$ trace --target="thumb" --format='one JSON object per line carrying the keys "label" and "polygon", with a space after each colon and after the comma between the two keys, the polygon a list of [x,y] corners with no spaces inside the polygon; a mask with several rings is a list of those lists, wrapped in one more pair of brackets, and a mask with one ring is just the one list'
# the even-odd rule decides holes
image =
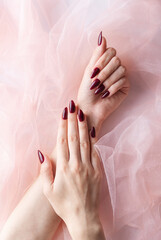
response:
{"label": "thumb", "polygon": [[45,157],[38,149],[38,154],[40,161],[41,165],[40,174],[42,182],[43,190],[44,194],[47,196],[49,196],[52,191],[53,187],[54,177],[52,169],[52,165],[51,161],[48,156],[45,155]]}
{"label": "thumb", "polygon": [[96,63],[106,50],[106,44],[107,46],[106,39],[106,38],[102,36],[102,32],[101,32],[98,37],[98,41],[101,35],[102,40],[100,45],[98,45],[94,51],[92,56],[90,60],[89,66],[91,66],[93,68]]}

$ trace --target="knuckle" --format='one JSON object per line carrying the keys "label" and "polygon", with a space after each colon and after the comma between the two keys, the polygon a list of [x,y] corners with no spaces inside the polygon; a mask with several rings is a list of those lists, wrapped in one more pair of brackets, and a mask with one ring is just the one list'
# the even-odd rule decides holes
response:
{"label": "knuckle", "polygon": [[108,49],[111,55],[115,56],[116,54],[116,50],[113,48],[111,47]]}
{"label": "knuckle", "polygon": [[96,170],[94,176],[96,182],[100,183],[102,176],[101,178],[101,174],[99,170]]}
{"label": "knuckle", "polygon": [[77,162],[75,162],[71,168],[71,171],[76,175],[78,175],[82,170],[82,169],[81,165]]}
{"label": "knuckle", "polygon": [[121,85],[124,85],[126,82],[127,81],[125,77],[121,78],[120,81]]}
{"label": "knuckle", "polygon": [[122,77],[122,85],[123,85],[127,88],[129,89],[130,87],[130,83],[128,79],[129,78],[124,77],[123,79]]}
{"label": "knuckle", "polygon": [[90,174],[90,170],[86,167],[84,167],[83,170],[83,174],[85,179],[88,179]]}
{"label": "knuckle", "polygon": [[117,89],[118,88],[114,85],[113,84],[110,88],[110,93],[113,94]]}
{"label": "knuckle", "polygon": [[105,56],[102,60],[101,58],[100,68],[102,69],[107,63],[107,58]]}
{"label": "knuckle", "polygon": [[86,169],[87,173],[86,173],[88,178],[92,178],[91,177],[93,178],[94,174],[94,169],[92,165],[88,164],[86,167],[87,171]]}
{"label": "knuckle", "polygon": [[81,121],[79,127],[82,131],[83,130],[87,128],[87,124],[84,120],[82,123]]}
{"label": "knuckle", "polygon": [[121,63],[120,59],[116,56],[113,58],[113,60],[116,65],[120,65]]}
{"label": "knuckle", "polygon": [[69,137],[69,141],[72,142],[78,142],[78,136],[76,135],[70,135]]}
{"label": "knuckle", "polygon": [[110,95],[113,95],[113,85],[108,88],[110,92]]}
{"label": "knuckle", "polygon": [[125,74],[126,72],[126,68],[124,66],[120,66],[120,68],[121,74]]}
{"label": "knuckle", "polygon": [[106,79],[107,75],[105,71],[102,71],[100,75],[101,80],[102,79]]}
{"label": "knuckle", "polygon": [[81,147],[85,149],[88,149],[89,147],[89,142],[87,141],[81,141],[80,144]]}
{"label": "knuckle", "polygon": [[68,119],[73,125],[74,127],[78,126],[76,124],[76,120],[75,115],[70,115],[68,118]]}
{"label": "knuckle", "polygon": [[92,152],[92,157],[98,161],[99,159],[97,151],[94,149]]}
{"label": "knuckle", "polygon": [[63,136],[59,136],[61,137],[58,137],[58,143],[62,144],[66,144],[66,140]]}
{"label": "knuckle", "polygon": [[68,168],[67,164],[63,163],[60,165],[60,172],[63,173],[67,173],[68,172]]}

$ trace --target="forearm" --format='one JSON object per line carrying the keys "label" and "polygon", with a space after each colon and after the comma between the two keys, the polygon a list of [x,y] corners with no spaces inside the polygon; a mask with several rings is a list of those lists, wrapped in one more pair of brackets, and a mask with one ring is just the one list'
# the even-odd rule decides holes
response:
{"label": "forearm", "polygon": [[31,240],[29,239],[35,240],[39,239],[40,240],[46,240],[51,239],[57,228],[60,222],[60,218],[56,214],[48,201],[44,195],[42,191],[41,181],[39,177],[32,185],[26,193],[7,221],[1,234],[0,239],[7,240],[15,239],[18,240]]}

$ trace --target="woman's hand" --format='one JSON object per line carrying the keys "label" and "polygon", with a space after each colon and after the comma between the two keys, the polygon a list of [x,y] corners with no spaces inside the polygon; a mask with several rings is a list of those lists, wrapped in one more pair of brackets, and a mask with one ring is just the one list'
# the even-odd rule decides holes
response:
{"label": "woman's hand", "polygon": [[[75,102],[71,102],[73,105],[67,119],[67,109],[66,107],[63,113],[63,119],[60,120],[60,125],[58,130],[57,143],[57,165],[55,179],[54,177],[50,160],[46,157],[44,162],[41,167],[41,177],[42,175],[44,193],[50,202],[56,213],[64,220],[73,239],[104,239],[104,237],[98,213],[99,197],[99,191],[101,176],[100,165],[98,156],[93,147],[94,139],[91,138],[91,145],[90,143],[87,124],[84,114],[80,109],[78,112],[78,121],[74,103]],[[91,136],[95,136],[93,131]]]}
{"label": "woman's hand", "polygon": [[122,102],[128,94],[129,88],[129,82],[126,76],[126,71],[125,67],[121,65],[121,61],[116,55],[116,50],[112,48],[106,48],[106,39],[102,36],[102,32],[99,36],[99,45],[95,50],[91,59],[85,71],[83,79],[80,86],[77,99],[78,105],[84,112],[87,116],[89,128],[94,125],[98,131],[100,127],[103,122]]}

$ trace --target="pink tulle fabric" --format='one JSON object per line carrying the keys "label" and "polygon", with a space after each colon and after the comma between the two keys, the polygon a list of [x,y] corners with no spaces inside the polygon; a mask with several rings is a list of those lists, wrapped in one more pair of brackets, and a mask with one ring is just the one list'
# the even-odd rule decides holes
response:
{"label": "pink tulle fabric", "polygon": [[[117,53],[128,70],[128,74],[131,85],[129,96],[121,106],[106,121],[103,125],[99,140],[96,145],[102,159],[104,176],[101,193],[100,215],[107,240],[161,240],[161,234],[161,13],[161,0],[83,0],[79,1],[69,0],[0,0],[0,174],[1,178],[0,191],[0,228],[2,228],[7,218],[17,204],[28,187],[39,173],[39,163],[37,157],[37,149],[41,149],[44,153],[50,154],[54,146],[57,132],[58,121],[61,112],[71,99],[76,100],[77,93],[85,67],[97,43],[98,34],[102,30],[104,35],[107,39],[107,45],[117,49]],[[70,239],[67,229],[64,225],[54,239]]]}

